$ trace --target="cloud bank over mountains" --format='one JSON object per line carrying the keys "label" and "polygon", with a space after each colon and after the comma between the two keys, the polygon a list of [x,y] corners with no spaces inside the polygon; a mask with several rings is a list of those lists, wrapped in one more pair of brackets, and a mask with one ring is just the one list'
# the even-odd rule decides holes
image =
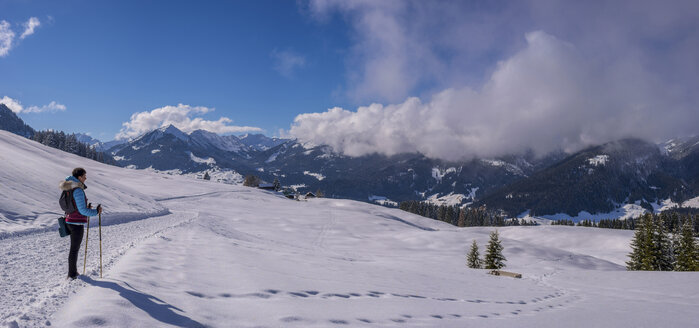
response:
{"label": "cloud bank over mountains", "polygon": [[320,113],[308,113],[297,116],[289,132],[294,137],[317,144],[327,144],[344,153],[355,156],[371,153],[394,154],[404,152],[420,152],[431,157],[455,160],[478,156],[495,156],[530,149],[543,153],[560,148],[573,151],[585,146],[626,137],[638,137],[656,141],[671,137],[699,133],[699,96],[694,92],[699,80],[699,2],[677,1],[670,4],[653,1],[621,1],[603,6],[589,2],[565,3],[550,1],[521,1],[504,4],[490,3],[478,6],[471,3],[407,1],[402,2],[344,1],[321,0],[309,2],[310,11],[318,20],[331,19],[338,13],[352,26],[355,43],[347,87],[348,95],[362,102],[373,102],[354,111],[336,108]]}
{"label": "cloud bank over mountains", "polygon": [[217,121],[206,120],[201,117],[195,117],[215,111],[214,109],[201,106],[193,106],[182,104],[175,106],[165,106],[149,111],[140,112],[132,114],[129,121],[122,124],[122,128],[116,136],[116,139],[132,139],[152,130],[171,125],[173,125],[182,131],[188,133],[200,129],[221,134],[232,133],[260,132],[263,130],[257,127],[228,125],[233,122],[230,118],[224,117],[220,117]]}

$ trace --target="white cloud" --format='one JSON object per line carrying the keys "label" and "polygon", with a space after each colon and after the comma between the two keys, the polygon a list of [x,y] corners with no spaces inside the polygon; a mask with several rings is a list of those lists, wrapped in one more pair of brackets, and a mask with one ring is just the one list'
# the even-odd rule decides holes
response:
{"label": "white cloud", "polygon": [[15,34],[10,28],[10,23],[4,20],[0,21],[0,58],[8,55],[11,48],[12,48],[12,44],[15,36]]}
{"label": "white cloud", "polygon": [[284,51],[277,51],[276,49],[272,52],[271,56],[275,61],[274,68],[283,76],[287,78],[291,78],[296,70],[305,66],[306,62],[304,57],[300,55],[288,50]]}
{"label": "white cloud", "polygon": [[32,106],[25,109],[23,112],[28,113],[34,113],[53,112],[64,111],[66,110],[66,106],[62,104],[58,103],[54,101],[52,101],[47,105],[45,105],[40,107],[36,106]]}
{"label": "white cloud", "polygon": [[4,104],[5,105],[12,111],[17,114],[23,111],[23,107],[20,102],[16,100],[6,96],[0,98],[0,104]]}
{"label": "white cloud", "polygon": [[137,137],[145,133],[164,126],[173,125],[184,132],[187,133],[200,129],[216,133],[232,133],[259,132],[263,130],[257,127],[228,125],[233,121],[226,117],[222,117],[215,121],[204,120],[202,117],[192,117],[214,111],[214,109],[201,106],[194,106],[179,104],[176,106],[166,106],[149,111],[135,113],[131,116],[130,121],[122,124],[123,127],[116,136],[116,139],[128,139]]}
{"label": "white cloud", "polygon": [[40,22],[38,18],[34,17],[31,17],[27,22],[23,24],[25,28],[24,32],[21,34],[20,39],[23,39],[28,36],[34,33],[35,28],[39,26],[40,26]]}
{"label": "white cloud", "polygon": [[572,152],[584,146],[630,136],[652,138],[696,131],[696,107],[673,103],[673,97],[664,94],[657,81],[632,60],[611,70],[586,57],[574,46],[541,31],[526,33],[526,47],[500,63],[484,84],[478,88],[449,88],[432,96],[427,103],[413,96],[401,103],[388,105],[374,104],[358,108],[356,112],[335,107],[323,113],[300,114],[296,117],[289,133],[303,141],[318,144],[327,144],[344,153],[353,156],[375,153],[391,155],[406,152],[419,152],[431,157],[454,160],[476,156],[487,157],[519,152],[530,148],[541,154],[561,147]]}
{"label": "white cloud", "polygon": [[7,96],[2,97],[4,98],[0,98],[0,104],[4,104],[11,110],[17,114],[22,113],[34,113],[53,112],[64,111],[67,109],[65,105],[52,101],[47,105],[41,106],[32,106],[24,108],[19,101],[11,98]]}
{"label": "white cloud", "polygon": [[335,107],[324,113],[300,114],[291,126],[289,134],[316,144],[328,144],[348,154],[420,152],[433,157],[452,159],[474,156],[494,156],[532,148],[540,153],[559,148],[573,151],[585,145],[626,137],[639,137],[654,141],[697,133],[699,94],[695,91],[699,78],[699,1],[675,0],[672,6],[653,0],[625,0],[610,2],[603,7],[588,1],[527,0],[506,2],[432,1],[310,0],[307,6],[311,15],[322,22],[340,17],[350,26],[346,85],[341,88],[348,100],[363,104],[374,103],[351,111]]}

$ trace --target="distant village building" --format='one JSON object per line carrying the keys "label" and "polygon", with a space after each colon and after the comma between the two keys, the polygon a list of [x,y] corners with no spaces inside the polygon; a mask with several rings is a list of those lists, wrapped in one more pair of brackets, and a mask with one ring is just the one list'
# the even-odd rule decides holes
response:
{"label": "distant village building", "polygon": [[274,184],[270,183],[260,183],[258,187],[258,188],[266,190],[276,190],[276,186]]}
{"label": "distant village building", "polygon": [[316,195],[312,192],[308,192],[305,196],[306,199],[312,198],[316,198]]}

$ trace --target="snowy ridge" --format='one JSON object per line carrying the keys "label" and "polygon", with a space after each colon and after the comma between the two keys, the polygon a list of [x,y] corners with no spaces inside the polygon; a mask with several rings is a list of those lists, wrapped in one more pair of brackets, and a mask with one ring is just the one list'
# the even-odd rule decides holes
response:
{"label": "snowy ridge", "polygon": [[40,230],[47,227],[55,226],[57,218],[63,215],[57,204],[60,193],[58,185],[76,167],[83,167],[88,171],[87,190],[88,200],[96,206],[98,202],[105,204],[105,213],[159,213],[166,209],[149,195],[144,193],[141,182],[132,179],[140,174],[127,170],[119,169],[119,175],[113,175],[113,167],[54,149],[4,131],[0,131],[0,169],[0,184],[8,197],[0,198],[0,233],[16,233],[28,230]]}

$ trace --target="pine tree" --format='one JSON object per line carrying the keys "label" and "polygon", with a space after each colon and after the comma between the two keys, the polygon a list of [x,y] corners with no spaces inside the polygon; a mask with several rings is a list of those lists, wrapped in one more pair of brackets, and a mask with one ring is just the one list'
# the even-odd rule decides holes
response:
{"label": "pine tree", "polygon": [[275,178],[273,182],[274,189],[275,191],[279,191],[281,189],[281,185],[278,179],[279,178]]}
{"label": "pine tree", "polygon": [[632,251],[629,255],[630,259],[627,263],[627,270],[642,270],[649,271],[654,270],[655,258],[653,244],[653,226],[652,217],[650,214],[646,214],[640,218],[636,226],[636,231],[631,242],[631,247]]}
{"label": "pine tree", "polygon": [[474,239],[470,250],[467,256],[467,264],[469,268],[473,268],[478,269],[482,268],[482,261],[480,258],[480,256],[477,244],[475,240]]}
{"label": "pine tree", "polygon": [[673,257],[672,244],[669,236],[665,229],[664,220],[660,217],[656,217],[653,221],[653,238],[652,240],[653,254],[655,258],[654,270],[665,271],[673,271]]}
{"label": "pine tree", "polygon": [[677,248],[677,260],[675,264],[675,271],[699,271],[699,247],[693,235],[693,228],[691,224],[691,220],[687,219],[683,225],[680,233],[679,244]]}
{"label": "pine tree", "polygon": [[505,263],[506,259],[502,253],[503,247],[501,243],[497,229],[490,234],[490,238],[489,242],[487,246],[484,264],[486,269],[499,269],[505,267]]}

